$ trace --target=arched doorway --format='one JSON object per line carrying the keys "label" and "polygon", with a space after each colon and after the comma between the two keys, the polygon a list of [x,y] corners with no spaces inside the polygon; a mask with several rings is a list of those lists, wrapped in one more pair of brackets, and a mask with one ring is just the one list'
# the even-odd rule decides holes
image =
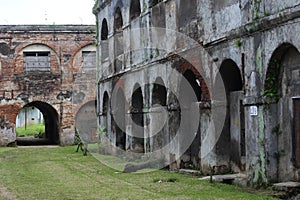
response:
{"label": "arched doorway", "polygon": [[165,86],[164,81],[159,77],[158,79],[157,77],[152,87],[152,94],[151,103],[150,116],[151,124],[150,131],[151,131],[149,140],[151,140],[146,144],[150,143],[150,147],[149,147],[151,152],[161,149],[163,147],[168,144],[168,137],[166,129],[167,125],[168,122],[163,120],[168,118],[167,113],[167,106],[166,108],[167,100],[167,90]]}
{"label": "arched doorway", "polygon": [[223,61],[220,67],[219,72],[223,81],[225,88],[227,102],[226,111],[226,115],[224,125],[219,139],[216,146],[216,152],[220,159],[224,163],[219,163],[219,165],[227,165],[231,161],[237,166],[239,170],[244,170],[245,166],[245,131],[244,112],[244,108],[242,103],[243,95],[243,83],[241,74],[239,69],[236,63],[232,59],[228,59]]}
{"label": "arched doorway", "polygon": [[[181,123],[184,131],[190,130],[190,127],[194,127],[197,125],[198,129],[197,133],[183,133],[184,137],[191,135],[195,136],[191,144],[181,157],[180,168],[200,168],[200,161],[199,154],[201,146],[201,137],[199,127],[199,122],[196,122],[191,114],[196,104],[201,101],[201,97],[202,93],[201,88],[201,80],[202,80],[201,76],[196,74],[193,70],[194,68],[191,66],[190,68],[184,71],[182,79],[180,83],[179,93],[180,109],[181,116],[185,116],[186,117],[181,119]],[[181,140],[185,142],[185,137]]]}
{"label": "arched doorway", "polygon": [[113,107],[113,130],[115,134],[116,142],[116,146],[121,149],[124,150],[126,150],[126,132],[125,113],[125,109],[126,101],[123,90],[120,88],[117,90],[116,97],[113,98],[113,103],[112,101]]}
{"label": "arched doorway", "polygon": [[[33,124],[43,124],[44,126],[44,133],[42,133],[43,131],[35,137],[17,137],[17,145],[55,145],[59,144],[59,120],[57,111],[49,104],[44,102],[36,101],[26,104],[23,108],[19,113],[17,117],[17,123],[22,117],[26,118],[24,119],[24,126],[26,123],[27,129],[30,123],[27,122],[31,122]],[[41,112],[42,116],[38,116]],[[29,111],[31,112],[29,117]],[[20,122],[21,126],[23,123]]]}
{"label": "arched doorway", "polygon": [[268,104],[265,109],[269,120],[269,127],[266,127],[266,131],[270,134],[270,144],[273,148],[269,149],[271,155],[273,155],[270,159],[271,165],[269,174],[272,176],[272,181],[289,181],[291,180],[300,181],[300,99],[300,76],[299,78],[300,70],[300,54],[297,48],[291,44],[287,43],[284,43],[277,48],[273,53],[269,62],[264,85],[264,96],[267,100]]}
{"label": "arched doorway", "polygon": [[80,138],[84,141],[88,143],[92,143],[97,141],[97,124],[96,105],[96,101],[89,101],[80,107],[80,108],[76,114],[75,119],[75,125],[76,129],[79,134]]}
{"label": "arched doorway", "polygon": [[114,72],[116,73],[122,70],[123,63],[123,59],[122,57],[124,52],[123,37],[123,19],[120,7],[117,7],[115,11],[114,18],[114,54],[115,58],[114,65]]}
{"label": "arched doorway", "polygon": [[132,145],[131,149],[136,152],[140,153],[144,153],[145,152],[145,148],[144,143],[145,145],[144,128],[144,121],[143,106],[144,104],[142,90],[139,84],[135,84],[131,100],[131,108],[132,128],[132,132],[134,136],[132,138]]}
{"label": "arched doorway", "polygon": [[102,124],[104,127],[106,132],[109,132],[110,128],[109,121],[110,123],[110,108],[109,97],[107,92],[105,92],[103,97],[102,114],[103,120],[103,124]]}

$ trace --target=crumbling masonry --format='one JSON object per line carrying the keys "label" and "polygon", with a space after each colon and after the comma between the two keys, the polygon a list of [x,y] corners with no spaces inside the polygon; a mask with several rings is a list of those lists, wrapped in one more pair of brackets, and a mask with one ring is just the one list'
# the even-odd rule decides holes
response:
{"label": "crumbling masonry", "polygon": [[[187,107],[193,104],[199,105],[199,121],[193,122],[199,125],[193,141],[183,155],[179,155],[171,149],[167,157],[176,158],[173,167],[181,168],[194,167],[208,173],[213,165],[220,173],[229,169],[246,174],[250,184],[264,184],[277,181],[300,181],[300,34],[300,0],[275,1],[269,0],[236,0],[224,1],[182,0],[98,0],[93,9],[98,21],[98,49],[99,55],[98,110],[99,120],[102,126],[106,127],[110,139],[110,143],[125,150],[132,150],[136,148],[145,153],[161,148],[169,142],[177,132],[181,120],[180,113],[185,108],[177,106],[176,92],[183,94],[181,82],[183,76],[188,81],[196,96],[196,101],[182,100]],[[211,85],[217,85],[215,78],[219,75],[223,78],[227,102],[224,126],[219,137],[213,137],[208,141],[203,142],[217,102],[209,89]],[[155,113],[159,112],[154,105],[167,109],[168,119],[155,137],[147,137],[157,123],[149,123],[156,120]],[[173,32],[178,32],[193,39],[201,48],[195,48]],[[129,133],[136,132],[133,124],[143,128],[144,139],[131,137]],[[174,69],[182,76],[169,77]],[[111,102],[113,92],[116,92],[117,102]],[[113,116],[116,112],[120,116],[117,123]],[[128,123],[131,119],[135,123]],[[158,27],[163,29],[152,29]]]}
{"label": "crumbling masonry", "polygon": [[[20,110],[24,107],[37,107],[42,113],[45,120],[46,136],[51,144],[69,145],[74,143],[75,121],[85,117],[82,109],[92,112],[95,107],[95,84],[96,80],[95,73],[96,48],[95,41],[95,26],[79,25],[8,25],[6,26],[0,26],[0,145],[4,146],[16,140],[16,118]],[[96,122],[93,128],[96,130]]]}

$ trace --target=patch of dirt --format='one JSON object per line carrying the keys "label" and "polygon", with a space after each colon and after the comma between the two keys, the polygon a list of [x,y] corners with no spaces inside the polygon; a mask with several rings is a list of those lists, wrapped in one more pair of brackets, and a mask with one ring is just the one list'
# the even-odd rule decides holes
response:
{"label": "patch of dirt", "polygon": [[11,200],[17,200],[18,198],[14,195],[10,193],[7,189],[7,188],[0,184],[0,197],[3,197],[4,199]]}

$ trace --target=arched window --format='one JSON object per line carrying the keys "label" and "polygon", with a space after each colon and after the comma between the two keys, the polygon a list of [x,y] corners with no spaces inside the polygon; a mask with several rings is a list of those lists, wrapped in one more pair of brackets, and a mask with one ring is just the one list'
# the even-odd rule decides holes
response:
{"label": "arched window", "polygon": [[26,47],[21,51],[23,51],[24,61],[24,71],[27,72],[37,72],[35,71],[49,72],[51,67],[50,64],[51,66],[50,58],[51,60],[51,54],[53,54],[53,52],[51,48],[45,45],[41,44],[33,44]]}
{"label": "arched window", "polygon": [[124,51],[123,44],[123,28],[122,30],[123,22],[122,15],[120,7],[117,7],[115,12],[114,19],[114,50],[116,62],[115,61],[114,71],[117,72],[121,70],[122,68],[122,60],[120,56],[120,58],[116,58],[121,55],[122,55]]}
{"label": "arched window", "polygon": [[103,19],[101,29],[101,40],[107,40],[108,38],[108,29],[107,20],[105,19]]}
{"label": "arched window", "polygon": [[130,9],[130,19],[132,20],[140,16],[141,12],[140,1],[138,0],[131,0]]}
{"label": "arched window", "polygon": [[100,46],[101,44],[101,50],[102,60],[106,59],[108,56],[109,49],[108,48],[108,29],[107,20],[105,19],[103,19],[101,29],[101,41]]}
{"label": "arched window", "polygon": [[119,7],[118,7],[115,12],[114,19],[114,31],[116,32],[120,32],[122,31],[123,21],[121,10]]}

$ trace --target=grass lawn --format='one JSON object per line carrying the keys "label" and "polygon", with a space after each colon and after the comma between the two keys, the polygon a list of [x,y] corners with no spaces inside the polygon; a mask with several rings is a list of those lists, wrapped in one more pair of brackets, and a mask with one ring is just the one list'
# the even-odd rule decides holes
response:
{"label": "grass lawn", "polygon": [[[30,200],[35,199],[107,199],[181,199],[210,199],[273,199],[260,194],[252,194],[245,192],[241,189],[234,186],[222,184],[212,183],[197,180],[197,177],[189,176],[161,170],[148,173],[138,173],[134,174],[124,173],[111,169],[102,164],[91,155],[85,157],[80,153],[74,153],[76,147],[64,147],[48,148],[44,147],[36,148],[0,148],[0,199],[26,199]],[[174,182],[157,181],[156,180],[177,180]]]}
{"label": "grass lawn", "polygon": [[26,127],[26,130],[25,127],[20,127],[16,128],[16,132],[18,137],[31,136],[39,136],[37,135],[45,133],[45,125],[41,124],[33,124],[35,125],[30,125]]}

